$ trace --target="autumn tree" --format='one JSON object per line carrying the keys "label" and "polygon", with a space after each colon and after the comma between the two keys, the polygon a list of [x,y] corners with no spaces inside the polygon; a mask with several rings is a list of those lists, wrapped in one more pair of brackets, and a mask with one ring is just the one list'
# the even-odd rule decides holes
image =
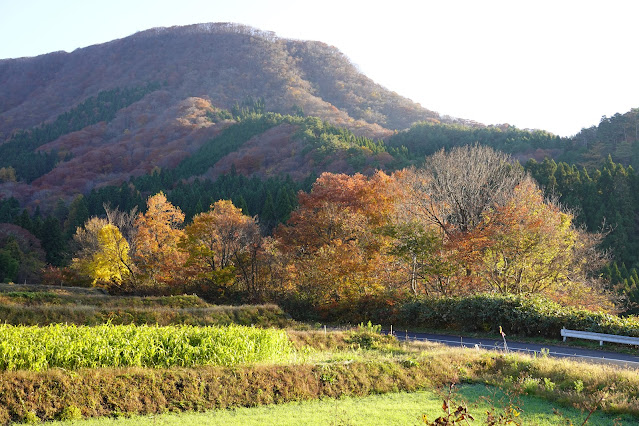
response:
{"label": "autumn tree", "polygon": [[371,179],[359,174],[353,176],[325,173],[318,178],[309,194],[299,193],[299,208],[294,211],[286,225],[278,228],[276,235],[280,246],[289,259],[288,270],[290,287],[313,304],[327,308],[335,304],[346,304],[366,296],[374,296],[382,294],[394,280],[394,258],[388,254],[389,238],[381,233],[382,227],[387,224],[393,213],[396,194],[393,178],[379,171]]}
{"label": "autumn tree", "polygon": [[111,224],[107,224],[98,231],[97,239],[99,245],[99,249],[94,255],[90,265],[91,274],[94,279],[94,284],[99,283],[107,283],[119,286],[127,279],[130,274],[129,259],[129,246],[125,238],[123,237],[118,228]]}
{"label": "autumn tree", "polygon": [[[441,243],[439,251],[431,241],[431,259],[436,259],[440,269],[430,269],[431,276],[423,281],[442,294],[459,294],[485,291],[516,294],[537,293],[574,302],[579,298],[569,295],[602,295],[589,265],[601,265],[602,256],[596,249],[599,237],[576,228],[573,223],[573,216],[555,203],[545,199],[537,184],[506,156],[484,147],[474,146],[453,149],[450,153],[440,152],[427,159],[425,169],[405,173],[403,183],[408,190],[406,209],[411,219],[426,228],[430,226],[438,229]],[[432,284],[444,284],[438,288]]]}
{"label": "autumn tree", "polygon": [[88,276],[92,276],[90,265],[95,255],[100,249],[100,245],[98,237],[99,231],[109,223],[104,218],[92,217],[85,222],[83,226],[77,228],[73,238],[73,242],[75,246],[75,255],[72,260],[72,266],[75,270]]}
{"label": "autumn tree", "polygon": [[223,228],[222,222],[227,222],[237,223],[237,218],[221,215],[222,211],[235,213],[235,208],[230,201],[218,201],[208,212],[200,213],[194,217],[192,223],[185,228],[185,238],[180,245],[188,254],[187,264],[194,279],[203,281],[218,288],[220,291],[233,285],[235,280],[234,267],[231,261],[232,257],[233,245],[237,247],[233,238],[233,232],[224,239],[220,232],[220,228]]}
{"label": "autumn tree", "polygon": [[246,292],[251,299],[258,300],[266,285],[266,281],[262,278],[263,250],[263,240],[256,218],[244,215],[241,209],[234,206],[230,200],[220,200],[213,204],[210,210],[195,216],[192,223],[185,228],[186,237],[182,244],[189,257],[187,263],[196,276],[222,290],[235,284],[235,290]]}
{"label": "autumn tree", "polygon": [[560,286],[570,279],[570,269],[573,265],[573,248],[576,242],[577,234],[572,224],[572,215],[562,211],[557,205],[546,202],[536,184],[528,179],[514,189],[512,197],[506,204],[497,206],[485,214],[481,227],[481,237],[487,241],[481,254],[479,273],[492,289],[501,293],[540,293],[554,286]]}
{"label": "autumn tree", "polygon": [[162,192],[161,192],[147,199],[147,210],[144,214],[140,213],[135,222],[136,234],[134,239],[135,243],[135,261],[142,274],[147,278],[152,286],[174,285],[179,282],[181,269],[186,260],[186,254],[179,248],[179,244],[185,235],[183,230],[179,228],[184,220],[184,215],[181,210],[170,203]]}
{"label": "autumn tree", "polygon": [[114,286],[121,287],[125,281],[130,280],[134,272],[132,263],[130,259],[130,251],[129,244],[115,225],[111,224],[104,218],[91,217],[82,227],[78,227],[73,237],[77,248],[76,254],[72,261],[72,268],[78,272],[91,277],[93,285],[109,287]]}
{"label": "autumn tree", "polygon": [[564,303],[592,307],[592,302],[599,307],[610,307],[595,272],[604,265],[605,256],[596,248],[603,235],[589,234],[573,225],[573,215],[557,204],[545,199],[537,185],[531,178],[527,178],[515,188],[511,197],[504,205],[498,205],[486,212],[483,221],[471,231],[456,239],[458,251],[465,253],[464,258],[480,279],[482,287],[489,291],[507,294],[543,294]]}

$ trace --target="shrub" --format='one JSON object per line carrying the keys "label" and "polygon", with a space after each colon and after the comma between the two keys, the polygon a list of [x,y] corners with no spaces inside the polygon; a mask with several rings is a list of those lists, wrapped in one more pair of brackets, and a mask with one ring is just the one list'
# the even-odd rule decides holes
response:
{"label": "shrub", "polygon": [[[475,332],[497,332],[501,325],[506,333],[524,336],[539,336],[555,338],[559,336],[561,328],[633,336],[639,336],[639,318],[635,317],[622,318],[605,312],[594,312],[583,309],[562,306],[541,296],[519,295],[492,295],[482,294],[473,296],[454,298],[423,298],[406,303],[400,307],[398,315],[390,320],[398,326],[418,327],[448,329]],[[388,323],[389,318],[383,322]]]}

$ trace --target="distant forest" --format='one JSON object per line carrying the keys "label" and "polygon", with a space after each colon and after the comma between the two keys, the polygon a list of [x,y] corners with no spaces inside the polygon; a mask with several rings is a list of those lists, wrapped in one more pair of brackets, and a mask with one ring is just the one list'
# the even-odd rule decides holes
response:
{"label": "distant forest", "polygon": [[[300,109],[296,115],[285,115],[268,112],[263,99],[245,99],[229,111],[218,110],[207,119],[214,121],[229,120],[233,123],[175,167],[132,178],[118,186],[106,186],[76,196],[70,204],[60,199],[52,211],[27,211],[13,198],[0,199],[0,222],[7,225],[0,228],[0,280],[24,281],[37,280],[40,269],[47,265],[62,267],[70,263],[73,252],[72,235],[89,217],[105,215],[104,205],[124,211],[135,209],[144,213],[147,197],[163,191],[171,203],[183,211],[187,221],[206,210],[218,200],[230,200],[246,214],[258,217],[263,232],[268,236],[279,224],[287,221],[298,204],[298,192],[309,192],[318,174],[310,171],[304,180],[295,180],[286,175],[266,176],[244,176],[241,164],[234,164],[230,172],[213,179],[204,176],[209,168],[224,156],[236,150],[252,137],[282,124],[294,125],[298,130],[293,137],[300,142],[304,155],[309,155],[318,168],[338,158],[353,172],[363,172],[371,176],[376,169],[390,172],[423,164],[425,157],[444,149],[479,144],[507,153],[520,160],[522,168],[536,180],[548,198],[556,200],[573,212],[577,224],[592,232],[601,231],[606,235],[600,246],[611,254],[611,261],[600,273],[632,302],[639,303],[639,178],[632,167],[639,164],[639,109],[602,119],[599,125],[583,130],[573,138],[561,138],[543,131],[529,131],[507,126],[482,127],[432,121],[419,123],[384,140],[372,140],[313,117],[306,117]],[[112,119],[115,113],[158,87],[149,85],[142,88],[106,92],[77,106],[51,123],[18,133],[0,147],[0,178],[4,181],[30,182],[48,172],[59,162],[68,161],[67,153],[36,152],[37,148],[61,135],[98,122]]]}

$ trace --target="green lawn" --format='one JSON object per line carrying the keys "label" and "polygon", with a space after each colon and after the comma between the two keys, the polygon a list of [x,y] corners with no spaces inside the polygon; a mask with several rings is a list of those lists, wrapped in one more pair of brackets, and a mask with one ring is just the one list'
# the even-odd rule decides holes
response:
{"label": "green lawn", "polygon": [[[422,424],[421,415],[426,414],[431,421],[442,414],[442,398],[432,391],[410,393],[395,393],[358,398],[329,399],[228,410],[218,410],[201,413],[185,413],[114,419],[110,418],[70,422],[56,422],[51,424],[62,425],[117,425],[121,426],[136,425],[272,425],[413,425]],[[467,385],[460,388],[453,399],[457,401],[464,400],[469,401],[468,410],[476,419],[473,424],[484,424],[487,410],[496,405],[498,414],[502,412],[498,401],[506,400],[505,396],[497,389],[480,385]],[[550,425],[567,424],[559,416],[553,413],[554,405],[535,397],[522,396],[514,403],[523,410],[518,419],[525,425]],[[613,417],[595,413],[588,423],[592,425],[637,424],[639,419],[630,417],[620,418],[621,423],[616,423]],[[587,415],[574,409],[559,407],[560,411],[576,425],[580,425]],[[487,402],[487,398],[496,402]]]}

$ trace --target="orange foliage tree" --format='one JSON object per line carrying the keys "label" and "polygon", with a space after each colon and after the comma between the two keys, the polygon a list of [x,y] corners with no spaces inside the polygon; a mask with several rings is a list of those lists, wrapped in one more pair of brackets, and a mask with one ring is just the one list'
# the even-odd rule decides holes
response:
{"label": "orange foliage tree", "polygon": [[406,247],[415,253],[415,241],[421,232],[431,230],[435,233],[421,233],[426,246],[418,246],[417,253],[426,254],[429,262],[421,262],[422,280],[427,293],[431,291],[445,295],[458,295],[482,292],[494,292],[514,294],[529,293],[542,294],[565,303],[580,304],[579,299],[584,297],[601,302],[604,298],[594,272],[601,265],[604,257],[596,248],[600,235],[588,234],[574,226],[571,214],[544,198],[536,183],[505,155],[484,146],[454,148],[450,153],[442,151],[429,158],[424,169],[406,171],[401,174],[400,184],[407,192],[404,203],[406,222],[414,227],[401,238],[412,245]]}
{"label": "orange foliage tree", "polygon": [[603,266],[605,256],[596,249],[602,235],[588,234],[573,225],[571,214],[563,210],[557,205],[544,199],[541,190],[529,177],[516,187],[511,198],[506,204],[496,207],[485,214],[481,230],[483,246],[477,267],[478,274],[491,291],[514,294],[527,293],[543,294],[566,303],[588,306],[591,301],[601,308],[607,304],[599,289],[600,285],[592,272]]}
{"label": "orange foliage tree", "polygon": [[179,228],[184,220],[184,215],[181,210],[170,203],[162,192],[161,192],[147,199],[147,211],[143,214],[139,214],[135,224],[137,231],[135,238],[136,251],[135,255],[136,263],[142,273],[153,286],[174,285],[180,281],[182,268],[187,256],[184,251],[179,249],[179,243],[185,236],[184,231]]}
{"label": "orange foliage tree", "polygon": [[314,184],[310,194],[299,194],[299,208],[293,212],[287,224],[278,228],[276,234],[279,245],[288,258],[287,275],[288,285],[315,306],[329,308],[337,304],[347,304],[365,296],[377,296],[388,290],[396,275],[395,257],[389,254],[390,238],[380,232],[393,215],[397,193],[394,179],[381,171],[369,178],[359,174],[352,176],[341,174],[323,173]]}

